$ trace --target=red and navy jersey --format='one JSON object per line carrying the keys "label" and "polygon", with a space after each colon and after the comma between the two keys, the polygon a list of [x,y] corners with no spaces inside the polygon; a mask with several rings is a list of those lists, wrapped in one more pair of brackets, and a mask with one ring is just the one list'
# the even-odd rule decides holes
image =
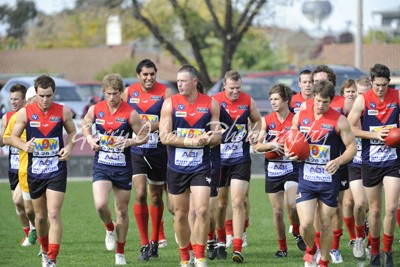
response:
{"label": "red and navy jersey", "polygon": [[300,91],[299,93],[295,94],[292,98],[291,103],[290,105],[294,112],[294,113],[298,113],[300,110],[301,104],[306,101],[302,95]]}
{"label": "red and navy jersey", "polygon": [[310,150],[310,154],[306,161],[300,164],[299,174],[299,181],[311,187],[316,190],[333,186],[338,187],[340,186],[340,178],[336,172],[333,176],[327,172],[325,168],[328,162],[340,156],[341,152],[341,147],[342,141],[340,136],[336,129],[340,115],[339,113],[331,108],[317,120],[315,119],[314,114],[313,105],[308,105],[305,110],[300,111],[298,121],[298,128],[306,137],[309,143]]}
{"label": "red and navy jersey", "polygon": [[102,169],[106,171],[114,171],[118,172],[127,171],[131,171],[132,168],[130,147],[122,149],[115,147],[115,142],[121,139],[131,138],[133,131],[129,123],[130,118],[133,108],[126,103],[122,101],[120,106],[114,114],[110,114],[108,106],[106,101],[102,101],[94,106],[94,119],[97,137],[99,138],[99,142],[100,150],[95,153],[94,160],[94,168],[98,169]]}
{"label": "red and navy jersey", "polygon": [[[361,117],[362,130],[366,131],[375,132],[379,131],[384,126],[391,128],[395,127],[399,128],[399,108],[400,104],[398,91],[390,88],[389,87],[382,103],[373,90],[370,90],[363,95],[364,99],[364,111]],[[399,162],[400,149],[392,148],[384,145],[383,141],[368,139],[362,139],[362,163],[372,166],[382,168],[387,167]]]}
{"label": "red and navy jersey", "polygon": [[[9,172],[13,173],[18,174],[19,166],[19,149],[15,148],[16,147],[9,146]],[[10,120],[10,118],[17,112],[13,111],[10,111],[5,114],[6,123],[5,127],[6,129],[8,124]]]}
{"label": "red and navy jersey", "polygon": [[[179,94],[175,95],[171,97],[172,109],[172,129],[179,137],[194,138],[210,130],[209,124],[211,119],[212,109],[212,100],[209,96],[199,93],[197,98],[193,104],[189,103],[185,97]],[[192,173],[210,168],[210,150],[209,146],[199,147],[193,148],[169,146],[168,149],[169,153],[168,160],[168,168],[179,173]]]}
{"label": "red and navy jersey", "polygon": [[343,115],[345,115],[344,108],[344,106],[345,98],[344,98],[341,96],[336,95],[332,101],[330,105],[330,107],[338,112]]}
{"label": "red and navy jersey", "polygon": [[28,176],[37,179],[48,179],[56,177],[67,172],[67,166],[66,161],[59,161],[59,151],[64,147],[63,134],[64,119],[63,114],[63,105],[52,103],[52,104],[45,114],[39,107],[37,103],[35,103],[26,106],[26,119],[27,123],[26,127],[27,141],[28,141],[35,137],[34,143],[35,147],[33,153],[28,153]]}
{"label": "red and navy jersey", "polygon": [[[275,159],[270,159],[265,158],[264,166],[267,179],[273,181],[279,181],[285,176],[291,174],[298,174],[298,163],[291,161],[283,155],[282,157]],[[284,122],[280,122],[277,116],[276,111],[264,117],[266,128],[266,136],[265,141],[269,142],[277,138],[277,140],[284,140],[286,134],[291,128],[294,115],[293,113],[289,112]]]}
{"label": "red and navy jersey", "polygon": [[[143,91],[140,83],[136,83],[128,87],[127,98],[127,103],[133,107],[139,114],[143,122],[158,122],[160,117],[161,108],[165,99],[165,94],[168,87],[160,83],[156,82],[153,88],[148,92]],[[138,155],[152,155],[159,154],[164,152],[166,148],[159,140],[158,131],[149,134],[149,139],[147,143],[140,146],[131,146],[131,152]]]}
{"label": "red and navy jersey", "polygon": [[226,130],[222,136],[221,143],[221,166],[231,166],[251,161],[250,156],[250,145],[247,139],[248,127],[248,120],[251,110],[251,98],[248,94],[241,92],[239,98],[234,102],[230,101],[226,96],[225,92],[220,92],[212,97],[217,100],[220,106],[220,117],[221,127]]}

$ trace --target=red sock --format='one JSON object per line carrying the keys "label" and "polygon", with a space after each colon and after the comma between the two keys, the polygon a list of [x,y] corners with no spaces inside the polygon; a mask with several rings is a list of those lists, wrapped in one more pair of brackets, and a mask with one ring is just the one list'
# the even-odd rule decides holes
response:
{"label": "red sock", "polygon": [[249,225],[249,219],[246,219],[245,222],[244,227],[244,231],[242,232],[246,232],[246,231]]}
{"label": "red sock", "polygon": [[226,229],[224,228],[217,228],[218,242],[225,243],[226,243]]}
{"label": "red sock", "polygon": [[319,249],[320,245],[320,232],[316,232],[315,235],[314,242],[317,246]]}
{"label": "red sock", "polygon": [[298,236],[300,235],[300,231],[299,229],[300,225],[298,224],[293,224],[292,222],[292,233],[294,236]]}
{"label": "red sock", "polygon": [[111,222],[107,224],[104,224],[108,232],[109,231],[114,231],[115,226],[112,220],[111,221]]}
{"label": "red sock", "polygon": [[233,245],[233,251],[236,251],[241,252],[242,250],[242,246],[243,240],[240,238],[234,238]]}
{"label": "red sock", "polygon": [[383,251],[386,252],[391,252],[392,250],[392,246],[394,238],[394,236],[389,236],[385,234],[383,234]]}
{"label": "red sock", "polygon": [[179,248],[180,252],[181,261],[188,261],[190,260],[190,256],[188,246],[184,247],[186,248]]}
{"label": "red sock", "polygon": [[312,248],[308,248],[310,247],[306,246],[306,253],[308,253],[312,255],[314,255],[316,252],[318,248],[316,244],[317,243],[314,243]]}
{"label": "red sock", "polygon": [[196,259],[200,259],[205,257],[205,245],[197,244],[195,246],[194,252]]}
{"label": "red sock", "polygon": [[159,233],[158,240],[166,240],[165,234],[164,231],[164,222],[165,221],[161,220],[159,229]]}
{"label": "red sock", "polygon": [[134,204],[134,213],[136,221],[140,235],[141,239],[141,245],[147,245],[149,244],[148,233],[148,217],[149,217],[147,204],[142,204],[140,205]]}
{"label": "red sock", "polygon": [[159,232],[160,227],[164,209],[164,205],[160,206],[162,207],[157,207],[153,205],[150,205],[150,211],[152,226],[152,230],[151,241],[158,242]]}
{"label": "red sock", "polygon": [[329,262],[329,260],[324,260],[320,259],[319,262],[319,266],[328,266]]}
{"label": "red sock", "polygon": [[400,209],[397,209],[397,221],[399,228],[400,226]]}
{"label": "red sock", "polygon": [[29,225],[28,227],[23,227],[23,230],[26,236],[27,237],[28,237],[30,229]]}
{"label": "red sock", "polygon": [[371,246],[371,255],[376,255],[380,254],[380,238],[379,236],[375,238],[371,237],[370,236]]}
{"label": "red sock", "polygon": [[232,235],[233,237],[233,230],[232,219],[228,220],[226,220],[225,223],[226,235]]}
{"label": "red sock", "polygon": [[343,229],[338,229],[340,230],[334,230],[333,233],[333,241],[332,248],[330,249],[339,250],[340,240],[340,238],[343,234]]}
{"label": "red sock", "polygon": [[194,250],[194,247],[193,247],[191,242],[189,241],[187,248],[188,246],[188,250]]}
{"label": "red sock", "polygon": [[48,246],[48,258],[52,260],[54,260],[54,262],[56,262],[56,258],[57,258],[59,252],[60,244],[52,244],[51,242]]}
{"label": "red sock", "polygon": [[117,246],[116,249],[116,255],[117,253],[122,254],[124,254],[124,249],[126,242],[119,243],[121,242],[116,241]]}
{"label": "red sock", "polygon": [[345,224],[350,237],[350,240],[354,240],[356,239],[355,226],[355,221],[354,216],[348,218],[344,217],[343,219]]}
{"label": "red sock", "polygon": [[215,236],[215,231],[214,230],[210,230],[208,234],[208,240],[215,240],[216,234]]}
{"label": "red sock", "polygon": [[41,244],[43,254],[44,253],[48,253],[49,249],[49,244],[48,235],[44,236],[46,237],[42,237],[38,236],[39,243]]}
{"label": "red sock", "polygon": [[278,239],[279,249],[279,250],[283,251],[287,251],[288,248],[287,247],[286,238],[285,238],[281,240]]}
{"label": "red sock", "polygon": [[357,237],[362,238],[364,239],[365,237],[365,224],[361,225],[363,226],[357,226],[356,224],[355,228],[356,226]]}

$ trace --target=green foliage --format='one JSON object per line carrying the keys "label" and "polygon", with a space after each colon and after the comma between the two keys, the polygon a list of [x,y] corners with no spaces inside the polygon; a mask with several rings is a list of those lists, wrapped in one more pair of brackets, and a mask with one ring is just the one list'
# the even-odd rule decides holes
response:
{"label": "green foliage", "polygon": [[[91,185],[90,181],[79,182],[69,177],[65,199],[63,206],[62,214],[64,229],[60,252],[57,263],[61,266],[105,266],[114,266],[114,253],[106,251],[104,243],[105,229],[94,208]],[[302,265],[303,252],[299,251],[291,235],[287,233],[288,253],[288,258],[278,259],[273,256],[278,248],[275,231],[273,227],[272,210],[267,196],[264,192],[264,178],[256,179],[252,176],[250,195],[251,210],[250,215],[250,225],[247,231],[249,246],[243,249],[245,260],[242,266],[290,267]],[[8,184],[4,178],[5,183],[0,183],[0,207],[2,218],[0,222],[0,251],[1,265],[21,267],[40,265],[41,258],[36,256],[39,249],[38,245],[27,247],[21,247],[19,241],[24,235],[15,213],[15,208],[12,203]],[[172,267],[179,265],[179,250],[174,240],[173,219],[165,208],[164,219],[165,232],[169,245],[164,249],[159,249],[159,259],[154,259],[147,262],[141,262],[137,260],[140,247],[140,239],[132,208],[134,192],[132,192],[129,208],[129,214],[130,222],[125,251],[128,265],[149,267],[154,266]],[[346,246],[349,239],[346,230],[341,239],[341,248],[344,262],[336,266],[359,266],[352,256],[351,247]],[[395,239],[393,250],[395,266],[400,266],[400,248],[397,243],[400,230],[396,226]],[[225,261],[221,260],[208,261],[208,266],[220,267],[234,265],[229,258]],[[113,197],[111,196],[109,205],[115,218]],[[285,222],[287,228],[289,224],[285,211]],[[230,248],[227,253],[232,253]]]}
{"label": "green foliage", "polygon": [[282,47],[272,50],[270,46],[270,42],[267,37],[265,33],[261,30],[256,29],[252,29],[247,32],[245,37],[242,40],[234,56],[233,68],[237,69],[246,70],[279,70],[283,68],[287,65],[288,60],[286,54],[286,48]]}
{"label": "green foliage", "polygon": [[380,31],[374,30],[376,31],[370,31],[366,37],[364,38],[364,42],[367,44],[386,43],[400,44],[400,38],[398,38],[392,35],[390,35],[386,32],[384,31]]}
{"label": "green foliage", "polygon": [[96,80],[101,82],[104,77],[104,76],[110,73],[118,73],[123,77],[131,77],[136,75],[135,71],[136,63],[137,65],[136,59],[130,59],[113,65],[108,69],[102,70],[96,74],[95,79]]}

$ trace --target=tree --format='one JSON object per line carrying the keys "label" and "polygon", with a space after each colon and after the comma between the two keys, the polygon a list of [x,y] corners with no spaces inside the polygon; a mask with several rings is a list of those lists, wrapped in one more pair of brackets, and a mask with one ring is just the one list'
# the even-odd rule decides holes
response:
{"label": "tree", "polygon": [[[260,10],[267,1],[265,0],[256,0],[238,1],[226,0],[223,5],[220,0],[216,6],[212,0],[205,0],[206,8],[211,18],[211,24],[203,29],[198,23],[200,22],[207,24],[197,16],[201,9],[194,9],[193,6],[196,1],[183,0],[178,2],[178,0],[169,0],[169,3],[177,19],[176,24],[180,25],[186,41],[189,43],[193,57],[199,69],[200,78],[206,87],[209,87],[212,83],[202,49],[208,46],[206,41],[218,39],[222,44],[221,65],[219,77],[221,77],[231,68],[234,55],[243,37],[252,25],[254,18],[259,14]],[[157,17],[153,15],[143,2],[138,0],[132,0],[134,17],[146,26],[160,43],[167,50],[182,64],[186,64],[191,62],[190,58],[184,55],[177,46],[176,41],[172,40],[165,35],[161,29],[162,25],[157,23]],[[214,38],[209,38],[211,34],[215,34]],[[193,17],[199,19],[193,21]],[[176,25],[170,25],[170,27],[176,27]]]}
{"label": "tree", "polygon": [[37,14],[35,3],[31,1],[18,0],[16,8],[12,10],[8,10],[8,12],[6,16],[9,26],[7,30],[7,36],[12,37],[17,39],[21,39],[25,36],[27,28],[27,22],[35,18]]}

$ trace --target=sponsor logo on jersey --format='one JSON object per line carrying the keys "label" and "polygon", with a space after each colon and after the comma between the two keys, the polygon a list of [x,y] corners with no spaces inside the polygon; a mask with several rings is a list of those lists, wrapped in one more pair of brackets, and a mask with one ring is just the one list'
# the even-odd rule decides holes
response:
{"label": "sponsor logo on jersey", "polygon": [[273,121],[270,125],[271,130],[272,129],[276,128],[276,125]]}
{"label": "sponsor logo on jersey", "polygon": [[30,121],[30,127],[40,127],[41,123],[40,125],[40,122],[36,122]]}
{"label": "sponsor logo on jersey", "polygon": [[390,108],[396,108],[397,107],[397,103],[391,103],[387,105],[388,110]]}
{"label": "sponsor logo on jersey", "polygon": [[373,102],[371,102],[370,105],[371,108],[376,108],[376,104]]}
{"label": "sponsor logo on jersey", "polygon": [[200,113],[207,113],[208,112],[208,108],[203,107],[199,107],[198,109],[197,107],[197,112]]}
{"label": "sponsor logo on jersey", "polygon": [[50,122],[60,122],[61,121],[61,117],[57,116],[53,116],[51,117],[50,118]]}
{"label": "sponsor logo on jersey", "polygon": [[127,121],[125,118],[121,118],[117,117],[116,120],[116,122],[123,123]]}
{"label": "sponsor logo on jersey", "polygon": [[134,96],[132,97],[138,97],[139,96],[139,92],[138,91],[134,91],[132,95]]}
{"label": "sponsor logo on jersey", "polygon": [[321,127],[321,129],[329,130],[333,130],[333,125],[329,124],[322,124]]}
{"label": "sponsor logo on jersey", "polygon": [[136,98],[130,98],[129,103],[139,104],[138,103],[140,102],[140,99]]}
{"label": "sponsor logo on jersey", "polygon": [[375,116],[379,114],[378,110],[368,110],[368,115],[373,116]]}
{"label": "sponsor logo on jersey", "polygon": [[176,111],[175,114],[176,117],[187,117],[187,113],[186,112],[182,112]]}
{"label": "sponsor logo on jersey", "polygon": [[161,98],[163,97],[154,95],[150,97],[150,100],[154,100],[157,101],[163,99]]}
{"label": "sponsor logo on jersey", "polygon": [[100,118],[103,118],[104,116],[104,112],[102,111],[101,110],[98,114],[99,119]]}
{"label": "sponsor logo on jersey", "polygon": [[227,104],[226,102],[222,102],[221,105],[223,108],[226,108]]}
{"label": "sponsor logo on jersey", "polygon": [[32,114],[31,118],[34,120],[38,120],[39,118],[40,117],[36,114]]}
{"label": "sponsor logo on jersey", "polygon": [[105,120],[97,119],[96,119],[95,123],[100,125],[104,125],[105,124]]}
{"label": "sponsor logo on jersey", "polygon": [[302,124],[307,125],[310,123],[310,119],[306,118],[304,120],[303,118]]}
{"label": "sponsor logo on jersey", "polygon": [[248,110],[248,106],[246,105],[239,105],[238,108],[238,110]]}
{"label": "sponsor logo on jersey", "polygon": [[178,109],[180,110],[182,110],[186,107],[182,104],[178,104]]}
{"label": "sponsor logo on jersey", "polygon": [[304,133],[309,133],[311,129],[310,127],[302,126],[300,126],[300,131]]}

